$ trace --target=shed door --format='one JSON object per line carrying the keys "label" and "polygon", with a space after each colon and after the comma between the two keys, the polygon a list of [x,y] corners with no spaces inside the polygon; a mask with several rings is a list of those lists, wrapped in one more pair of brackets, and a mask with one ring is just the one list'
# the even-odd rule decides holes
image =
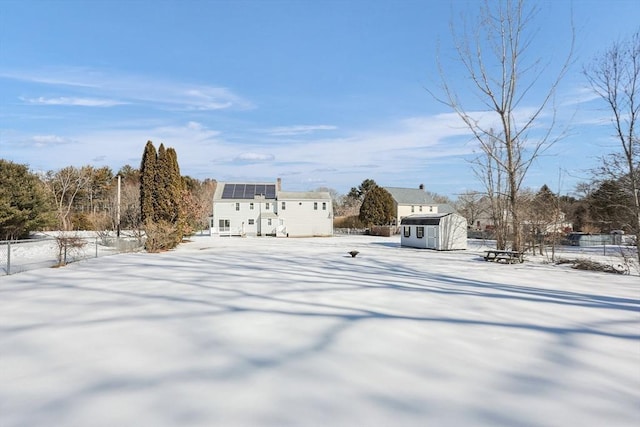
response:
{"label": "shed door", "polygon": [[435,226],[427,226],[426,229],[426,239],[427,248],[431,248],[438,249],[437,246],[437,232],[438,228]]}

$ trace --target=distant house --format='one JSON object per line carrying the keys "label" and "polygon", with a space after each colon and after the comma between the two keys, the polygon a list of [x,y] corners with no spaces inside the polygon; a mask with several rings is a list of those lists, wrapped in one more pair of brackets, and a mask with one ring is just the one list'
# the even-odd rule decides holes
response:
{"label": "distant house", "polygon": [[413,215],[403,218],[401,222],[401,246],[419,248],[442,250],[462,250],[467,249],[467,222],[464,217],[455,213],[443,213],[439,214]]}
{"label": "distant house", "polygon": [[394,202],[394,207],[396,224],[400,224],[401,220],[407,216],[419,214],[426,214],[449,213],[454,212],[453,207],[447,204],[438,204],[429,194],[424,191],[424,186],[421,184],[419,188],[384,187],[391,195]]}
{"label": "distant house", "polygon": [[276,183],[218,183],[213,199],[213,215],[211,219],[210,228],[212,236],[267,236],[290,237],[325,236],[333,236],[333,213],[331,195],[326,192],[281,192],[281,182],[279,178]]}

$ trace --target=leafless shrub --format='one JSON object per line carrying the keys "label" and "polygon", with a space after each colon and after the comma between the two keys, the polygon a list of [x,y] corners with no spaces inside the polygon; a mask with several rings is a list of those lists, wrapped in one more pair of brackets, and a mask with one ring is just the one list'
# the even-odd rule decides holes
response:
{"label": "leafless shrub", "polygon": [[146,238],[145,245],[145,249],[149,252],[155,253],[171,249],[177,246],[177,245],[181,240],[181,236],[178,236],[178,227],[174,224],[164,221],[153,222],[151,221],[147,221],[145,227]]}
{"label": "leafless shrub", "polygon": [[68,236],[64,234],[61,234],[55,237],[55,242],[56,240],[58,250],[57,261],[57,267],[66,265],[69,257],[74,258],[80,255],[82,249],[86,246],[87,241],[77,236]]}

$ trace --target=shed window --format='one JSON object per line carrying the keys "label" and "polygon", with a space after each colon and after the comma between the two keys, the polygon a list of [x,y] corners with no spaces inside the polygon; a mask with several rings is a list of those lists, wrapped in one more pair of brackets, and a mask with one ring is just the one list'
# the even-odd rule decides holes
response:
{"label": "shed window", "polygon": [[267,202],[265,204],[265,209],[268,210],[270,209],[270,204],[271,203]]}
{"label": "shed window", "polygon": [[235,210],[238,211],[240,210],[240,203],[236,203],[235,206]]}
{"label": "shed window", "polygon": [[254,225],[255,221],[254,223],[254,219],[248,219],[248,225]]}
{"label": "shed window", "polygon": [[424,236],[424,227],[417,227],[417,238],[423,238]]}
{"label": "shed window", "polygon": [[411,233],[411,228],[407,226],[406,225],[403,229],[404,237],[410,237]]}

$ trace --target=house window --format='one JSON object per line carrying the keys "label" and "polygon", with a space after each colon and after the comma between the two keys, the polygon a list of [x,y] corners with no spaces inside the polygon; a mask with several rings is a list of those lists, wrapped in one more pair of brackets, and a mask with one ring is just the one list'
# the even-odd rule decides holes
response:
{"label": "house window", "polygon": [[267,221],[268,226],[271,226],[272,224],[272,220],[270,217]]}
{"label": "house window", "polygon": [[403,229],[404,235],[404,237],[410,237],[411,233],[410,234],[411,228],[407,226],[406,225]]}
{"label": "house window", "polygon": [[219,222],[219,231],[229,231],[230,227],[230,220],[226,219],[220,219]]}
{"label": "house window", "polygon": [[282,210],[286,210],[286,202],[283,201],[281,204],[281,208]]}
{"label": "house window", "polygon": [[318,202],[314,202],[314,210],[318,210]]}
{"label": "house window", "polygon": [[417,227],[417,238],[423,238],[424,236],[424,227]]}
{"label": "house window", "polygon": [[328,203],[324,202],[322,204],[322,210],[327,210],[327,204]]}
{"label": "house window", "polygon": [[248,221],[248,225],[254,225],[255,223],[254,219],[249,219]]}
{"label": "house window", "polygon": [[433,212],[433,206],[429,206],[429,212]]}
{"label": "house window", "polygon": [[422,212],[423,211],[423,207],[421,204],[419,207],[419,211]]}
{"label": "house window", "polygon": [[236,203],[235,206],[235,210],[238,211],[240,210],[240,203]]}
{"label": "house window", "polygon": [[268,210],[270,209],[270,204],[271,203],[267,202],[265,204],[265,209]]}
{"label": "house window", "polygon": [[254,203],[250,203],[250,210],[254,210]]}
{"label": "house window", "polygon": [[411,212],[414,213],[415,211],[415,207],[413,206],[411,206]]}

